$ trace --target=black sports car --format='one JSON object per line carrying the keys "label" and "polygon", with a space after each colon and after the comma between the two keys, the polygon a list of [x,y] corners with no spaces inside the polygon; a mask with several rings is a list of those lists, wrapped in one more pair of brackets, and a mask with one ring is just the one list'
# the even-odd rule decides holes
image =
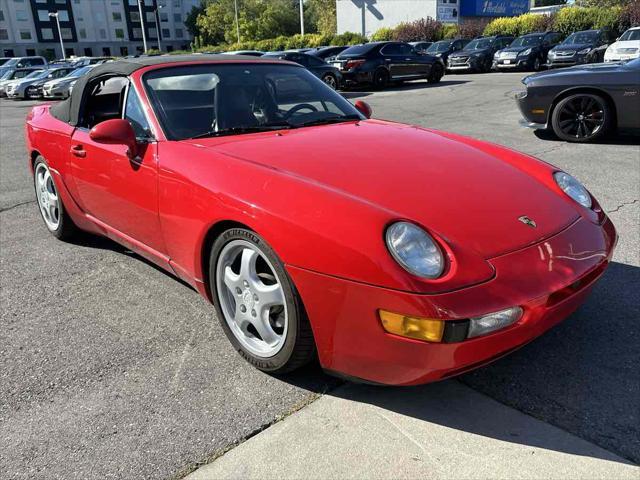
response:
{"label": "black sports car", "polygon": [[640,59],[635,59],[625,63],[603,63],[572,67],[559,70],[542,72],[525,77],[522,81],[527,89],[515,94],[516,100],[527,125],[532,128],[546,129],[551,128],[559,138],[572,142],[586,142],[594,140],[614,129],[640,129]]}
{"label": "black sports car", "polygon": [[499,70],[508,70],[519,69],[539,71],[542,65],[546,63],[548,51],[561,40],[561,34],[557,32],[539,32],[525,35],[518,37],[507,47],[496,52],[493,61],[493,68]]}
{"label": "black sports car", "polygon": [[514,40],[512,36],[500,36],[480,37],[474,39],[465,46],[462,50],[449,55],[447,63],[447,70],[455,72],[489,72],[492,67],[493,59],[495,52],[506,47]]}
{"label": "black sports car", "polygon": [[577,32],[570,35],[561,43],[557,45],[548,52],[548,56],[547,67],[551,68],[571,66],[581,64],[602,62],[604,59],[604,54],[608,46],[611,42],[611,35],[610,31],[602,29],[603,30],[589,30]]}
{"label": "black sports car", "polygon": [[315,75],[322,80],[333,89],[338,89],[341,84],[341,75],[337,68],[327,63],[323,60],[313,55],[296,51],[288,51],[284,52],[273,52],[267,53],[262,57],[267,58],[271,57],[291,61],[297,63],[305,67]]}
{"label": "black sports car", "polygon": [[421,79],[426,79],[431,83],[436,83],[440,81],[445,72],[444,64],[441,59],[431,55],[418,53],[411,45],[403,42],[374,42],[365,44],[353,46],[345,50],[336,57],[332,63],[341,71],[345,85],[372,84],[378,88],[383,88],[391,82],[398,81]]}

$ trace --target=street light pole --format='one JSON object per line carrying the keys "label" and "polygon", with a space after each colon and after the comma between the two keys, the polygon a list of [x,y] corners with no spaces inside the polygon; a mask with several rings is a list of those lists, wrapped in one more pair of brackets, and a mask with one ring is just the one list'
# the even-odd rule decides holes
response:
{"label": "street light pole", "polygon": [[143,44],[144,52],[146,55],[147,51],[147,46],[145,30],[143,11],[142,6],[142,2],[145,0],[138,0],[138,6],[140,18],[142,35],[143,39]]}
{"label": "street light pole", "polygon": [[57,28],[59,36],[60,44],[62,52],[62,56],[63,60],[66,60],[66,56],[64,46],[61,30],[59,18],[59,12],[57,11],[55,12],[49,12],[49,17],[55,17],[57,25]]}
{"label": "street light pole", "polygon": [[235,12],[235,19],[237,35],[237,42],[240,43],[240,33],[238,15],[238,5],[237,0],[234,0]]}
{"label": "street light pole", "polygon": [[164,7],[161,5],[157,5],[157,7],[155,10],[155,15],[157,34],[158,46],[158,50],[162,52],[161,42],[160,27],[158,10]]}
{"label": "street light pole", "polygon": [[301,31],[301,35],[303,35],[305,34],[304,27],[304,15],[303,4],[303,0],[299,0],[300,18]]}

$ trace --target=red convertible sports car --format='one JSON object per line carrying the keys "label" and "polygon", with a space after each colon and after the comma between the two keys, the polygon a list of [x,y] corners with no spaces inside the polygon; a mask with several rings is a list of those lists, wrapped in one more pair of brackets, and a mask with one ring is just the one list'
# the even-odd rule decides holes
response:
{"label": "red convertible sports car", "polygon": [[28,116],[26,130],[29,159],[39,206],[47,229],[60,240],[68,238],[80,229],[110,237],[189,283],[216,306],[217,317],[234,347],[255,367],[271,373],[286,373],[316,357],[326,371],[371,382],[404,385],[435,381],[481,366],[531,341],[576,310],[606,268],[617,239],[616,230],[595,199],[575,178],[544,162],[506,148],[457,135],[370,118],[371,110],[361,101],[354,106],[299,65],[274,59],[225,56],[159,56],[127,59],[98,66],[78,81],[69,100],[56,104],[35,106]]}

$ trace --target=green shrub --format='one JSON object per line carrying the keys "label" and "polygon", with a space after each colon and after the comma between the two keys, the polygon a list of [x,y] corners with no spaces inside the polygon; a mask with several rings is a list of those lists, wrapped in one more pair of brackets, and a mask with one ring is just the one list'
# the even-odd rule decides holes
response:
{"label": "green shrub", "polygon": [[560,10],[557,14],[554,24],[554,28],[566,35],[578,31],[596,28],[609,28],[614,33],[619,33],[621,26],[622,7],[611,7],[607,8],[591,7],[587,8],[579,7],[568,7]]}
{"label": "green shrub", "polygon": [[520,26],[518,21],[518,17],[500,17],[502,18],[497,18],[489,23],[484,29],[483,34],[487,36],[500,35],[511,35],[515,36],[519,35],[519,30]]}
{"label": "green shrub", "polygon": [[455,38],[460,35],[458,35],[459,30],[457,24],[444,24],[443,27],[442,34],[442,38],[445,39],[450,39]]}
{"label": "green shrub", "polygon": [[353,45],[364,43],[368,42],[368,38],[358,33],[350,32],[345,32],[345,33],[333,36],[331,44],[336,46]]}
{"label": "green shrub", "polygon": [[388,41],[394,39],[394,28],[384,27],[376,31],[371,37],[371,41]]}

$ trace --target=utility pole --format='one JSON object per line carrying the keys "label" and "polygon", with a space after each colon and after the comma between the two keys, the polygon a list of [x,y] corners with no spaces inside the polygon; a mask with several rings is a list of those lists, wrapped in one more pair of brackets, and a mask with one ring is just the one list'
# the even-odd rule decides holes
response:
{"label": "utility pole", "polygon": [[238,10],[238,5],[237,0],[234,0],[235,10],[235,19],[237,35],[237,42],[240,43],[240,31],[239,27]]}
{"label": "utility pole", "polygon": [[64,46],[61,30],[59,18],[59,12],[57,11],[55,12],[49,12],[49,17],[55,17],[57,25],[57,28],[59,36],[60,44],[62,52],[62,56],[63,60],[66,60],[66,56]]}
{"label": "utility pole", "polygon": [[301,31],[301,35],[303,35],[305,34],[304,27],[304,17],[303,0],[299,0],[300,18]]}
{"label": "utility pole", "polygon": [[159,16],[159,9],[163,8],[162,4],[161,6],[156,4],[157,6],[155,10],[155,15],[157,34],[158,46],[158,50],[162,52],[161,41],[160,29]]}
{"label": "utility pole", "polygon": [[143,44],[144,52],[146,55],[147,51],[147,46],[145,30],[144,18],[143,14],[142,3],[145,0],[138,0],[138,6],[140,18],[142,35],[143,39]]}

